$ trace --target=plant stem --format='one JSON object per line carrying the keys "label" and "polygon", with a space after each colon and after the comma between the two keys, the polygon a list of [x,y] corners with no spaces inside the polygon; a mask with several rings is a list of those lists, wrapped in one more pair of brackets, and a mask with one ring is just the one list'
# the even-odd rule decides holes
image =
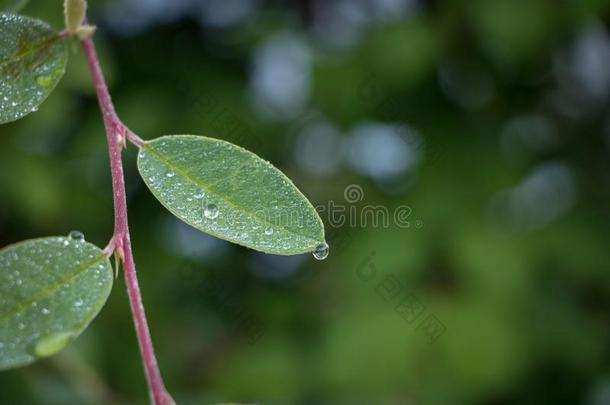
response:
{"label": "plant stem", "polygon": [[104,78],[93,42],[91,38],[86,38],[82,43],[96,92],[106,131],[111,170],[113,191],[115,225],[113,238],[111,244],[123,262],[125,281],[134,323],[149,389],[151,402],[156,405],[174,404],[173,400],[165,388],[155,355],[150,333],[147,322],[136,273],[129,233],[125,187],[121,153],[127,136],[133,143],[143,142],[122,123],[116,113]]}

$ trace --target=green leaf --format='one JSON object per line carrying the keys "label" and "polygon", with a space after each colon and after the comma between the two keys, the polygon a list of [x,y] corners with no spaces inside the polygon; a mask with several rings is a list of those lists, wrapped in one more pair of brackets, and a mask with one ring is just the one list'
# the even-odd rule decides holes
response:
{"label": "green leaf", "polygon": [[64,10],[65,24],[68,31],[72,34],[76,33],[77,30],[81,25],[85,17],[86,13],[87,4],[85,0],[64,0]]}
{"label": "green leaf", "polygon": [[276,168],[249,151],[222,140],[190,135],[175,135],[162,137],[145,143],[138,156],[138,166],[140,173],[150,190],[167,209],[180,219],[198,229],[217,237],[263,252],[282,255],[288,255],[312,252],[325,245],[323,224],[315,209],[286,176]]}
{"label": "green leaf", "polygon": [[48,97],[64,74],[68,55],[66,45],[59,35],[45,23],[37,19],[4,13],[0,13],[0,124],[16,120],[36,110],[41,103]]}
{"label": "green leaf", "polygon": [[112,269],[108,260],[99,248],[83,240],[66,237],[51,237],[26,241],[0,249],[0,370],[29,364],[39,358],[52,355],[63,348],[80,334],[95,317],[108,298],[113,282]]}
{"label": "green leaf", "polygon": [[17,12],[24,8],[27,4],[29,0],[0,0],[0,11]]}

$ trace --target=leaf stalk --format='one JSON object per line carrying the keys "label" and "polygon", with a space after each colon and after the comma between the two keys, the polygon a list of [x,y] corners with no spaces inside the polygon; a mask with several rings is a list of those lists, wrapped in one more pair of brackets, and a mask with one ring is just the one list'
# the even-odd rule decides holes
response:
{"label": "leaf stalk", "polygon": [[158,366],[146,317],[136,272],[129,232],[124,175],[122,160],[122,152],[126,138],[140,147],[145,143],[124,125],[117,115],[109,93],[92,39],[88,37],[81,40],[103,118],[106,134],[111,167],[114,210],[114,234],[107,248],[109,253],[116,252],[123,263],[125,281],[135,328],[149,390],[151,402],[156,405],[169,405],[175,403],[166,389]]}

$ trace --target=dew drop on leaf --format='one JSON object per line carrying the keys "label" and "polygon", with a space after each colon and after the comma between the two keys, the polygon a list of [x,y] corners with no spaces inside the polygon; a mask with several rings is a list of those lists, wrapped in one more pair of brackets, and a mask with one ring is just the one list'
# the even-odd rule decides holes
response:
{"label": "dew drop on leaf", "polygon": [[329,245],[326,243],[322,243],[318,245],[313,253],[313,256],[318,260],[323,260],[327,258],[329,254]]}
{"label": "dew drop on leaf", "polygon": [[205,206],[204,211],[204,216],[209,219],[213,219],[217,218],[219,214],[219,210],[215,204],[209,204]]}
{"label": "dew drop on leaf", "polygon": [[272,235],[274,231],[273,228],[268,228],[266,229],[265,229],[264,233],[267,235]]}
{"label": "dew drop on leaf", "polygon": [[82,232],[78,231],[71,231],[69,234],[69,238],[73,239],[74,240],[84,242],[85,240],[85,236]]}

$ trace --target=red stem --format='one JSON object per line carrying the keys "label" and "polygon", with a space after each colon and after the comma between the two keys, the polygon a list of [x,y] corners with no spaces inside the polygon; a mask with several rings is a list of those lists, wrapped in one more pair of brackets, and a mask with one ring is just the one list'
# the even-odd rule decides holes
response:
{"label": "red stem", "polygon": [[125,280],[132,314],[150,394],[151,402],[156,405],[163,405],[175,403],[165,388],[155,355],[150,333],[147,322],[136,273],[129,233],[125,187],[121,153],[126,137],[140,147],[143,142],[122,123],[115,111],[100,65],[92,38],[81,41],[83,46],[103,117],[107,138],[110,160],[114,200],[114,213],[115,225],[113,238],[109,247],[113,247],[123,263]]}

